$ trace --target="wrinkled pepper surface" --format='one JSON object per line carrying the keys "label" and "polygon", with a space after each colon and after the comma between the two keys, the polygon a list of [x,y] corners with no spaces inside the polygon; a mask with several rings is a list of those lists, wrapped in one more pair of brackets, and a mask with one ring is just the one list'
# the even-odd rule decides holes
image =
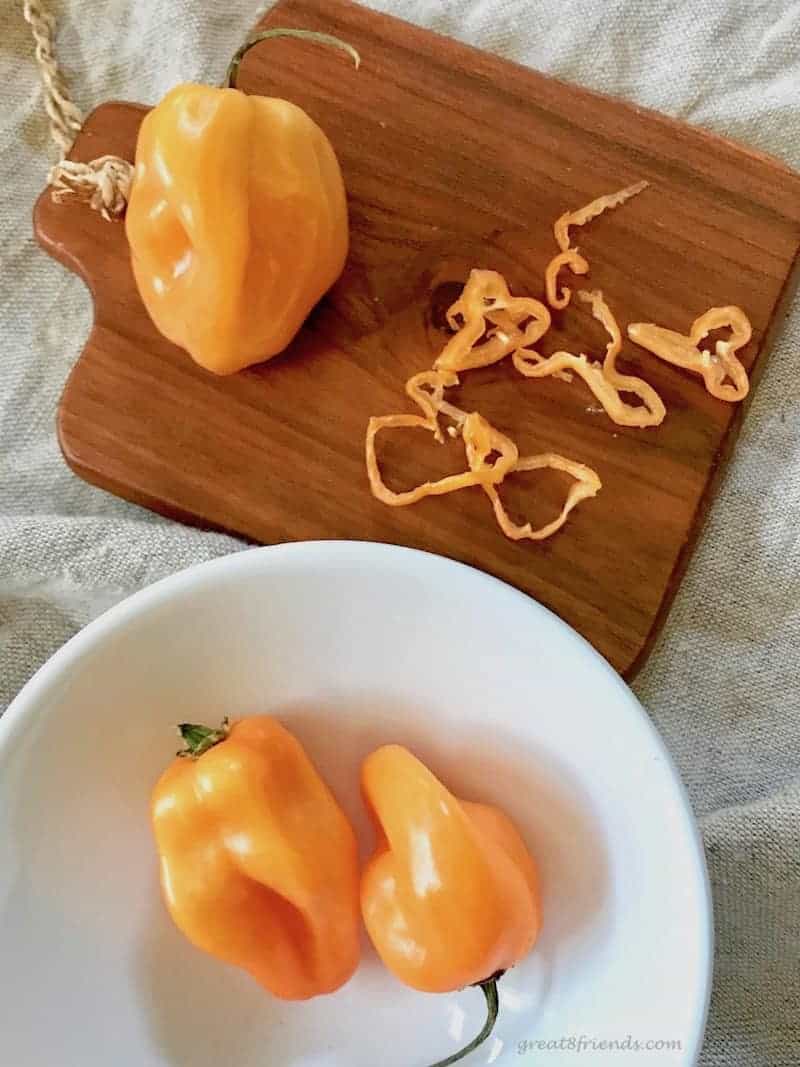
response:
{"label": "wrinkled pepper surface", "polygon": [[362,791],[379,833],[377,847],[362,876],[361,895],[362,911],[369,936],[386,966],[407,985],[426,992],[446,992],[479,983],[511,967],[531,950],[540,928],[540,909],[536,867],[523,841],[509,817],[495,807],[457,799],[418,759],[402,746],[388,745],[372,753],[362,765]]}
{"label": "wrinkled pepper surface", "polygon": [[359,959],[359,871],[356,839],[350,823],[299,743],[275,718],[257,715],[218,731],[185,725],[180,729],[188,745],[184,758],[176,758],[158,781],[152,796],[152,822],[158,850],[163,894],[174,922],[195,946],[229,963],[242,967],[276,997],[298,1001],[335,990],[352,976]]}
{"label": "wrinkled pepper surface", "polygon": [[[145,307],[158,330],[210,371],[225,375],[276,355],[287,347],[316,303],[341,274],[348,251],[348,220],[344,185],[336,155],[326,135],[301,108],[283,99],[246,95],[237,89],[188,84],[175,87],[143,120],[139,134],[126,225],[134,276]],[[303,35],[298,31],[274,31],[273,35]]]}

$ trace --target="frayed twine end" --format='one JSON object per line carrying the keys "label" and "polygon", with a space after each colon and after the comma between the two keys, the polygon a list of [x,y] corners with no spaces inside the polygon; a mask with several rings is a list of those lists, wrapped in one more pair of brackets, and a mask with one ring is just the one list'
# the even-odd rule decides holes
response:
{"label": "frayed twine end", "polygon": [[129,197],[134,168],[132,163],[119,157],[107,155],[88,162],[62,161],[51,168],[48,178],[54,200],[58,202],[73,197],[99,211],[106,220],[120,219],[124,214]]}

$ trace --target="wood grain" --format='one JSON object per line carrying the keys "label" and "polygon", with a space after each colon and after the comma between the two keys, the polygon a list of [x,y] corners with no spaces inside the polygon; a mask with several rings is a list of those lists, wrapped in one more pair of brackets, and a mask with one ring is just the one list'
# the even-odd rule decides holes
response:
{"label": "wood grain", "polygon": [[[600,496],[578,508],[565,530],[543,546],[503,539],[481,490],[470,490],[405,509],[388,509],[371,498],[364,473],[363,442],[368,415],[410,410],[402,386],[409,374],[429,366],[446,339],[442,314],[472,266],[501,270],[517,292],[541,295],[543,268],[555,250],[550,225],[562,211],[644,177],[652,189],[580,233],[580,245],[593,267],[587,284],[603,290],[621,322],[652,321],[683,331],[710,305],[740,303],[752,321],[755,338],[742,355],[756,385],[800,247],[800,178],[774,160],[646,111],[578,89],[341,0],[283,0],[263,22],[330,31],[353,43],[364,59],[357,74],[339,54],[287,39],[250,51],[239,84],[246,91],[288,97],[306,109],[327,131],[342,162],[350,199],[353,248],[345,274],[286,353],[268,364],[223,380],[207,374],[155,332],[141,305],[130,273],[124,230],[82,207],[41,196],[34,213],[37,237],[46,250],[84,278],[95,300],[95,327],[68,381],[59,409],[58,432],[65,459],[83,479],[176,519],[234,532],[259,543],[324,537],[391,541],[437,552],[483,568],[534,596],[583,633],[621,673],[630,676],[648,651],[673,596],[744,411],[709,397],[698,380],[627,344],[621,366],[643,375],[661,392],[670,414],[658,430],[623,430],[593,411],[593,398],[580,383],[521,380],[506,363],[465,375],[454,401],[482,413],[517,440],[522,451],[555,450],[595,466],[604,482]],[[115,152],[131,159],[143,108],[114,102],[92,113],[72,153],[78,160]],[[410,431],[383,450],[393,484],[409,484],[462,466],[464,454]],[[560,474],[522,475],[503,488],[512,507],[538,521],[553,515],[566,488]],[[540,348],[602,353],[605,335],[576,301],[556,319]]]}

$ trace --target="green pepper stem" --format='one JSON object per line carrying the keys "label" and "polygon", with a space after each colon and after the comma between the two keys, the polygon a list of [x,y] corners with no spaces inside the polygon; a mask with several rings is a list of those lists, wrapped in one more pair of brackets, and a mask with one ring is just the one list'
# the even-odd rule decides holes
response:
{"label": "green pepper stem", "polygon": [[229,721],[227,717],[222,720],[220,728],[216,729],[197,724],[183,723],[178,726],[179,733],[184,742],[186,747],[175,754],[179,757],[197,759],[210,749],[227,738],[229,733]]}
{"label": "green pepper stem", "polygon": [[480,1033],[466,1046],[459,1051],[431,1065],[431,1067],[448,1067],[463,1059],[485,1042],[493,1031],[499,1014],[499,1002],[497,984],[499,979],[504,972],[498,972],[486,980],[477,984],[484,994],[487,1007],[487,1019]]}
{"label": "green pepper stem", "polygon": [[346,52],[353,60],[357,70],[361,64],[360,55],[352,45],[332,35],[320,32],[299,29],[277,28],[254,34],[247,38],[234,55],[229,65],[223,86],[229,88],[236,88],[240,65],[245,54],[255,45],[265,40],[282,37],[289,37],[312,41],[338,48]]}

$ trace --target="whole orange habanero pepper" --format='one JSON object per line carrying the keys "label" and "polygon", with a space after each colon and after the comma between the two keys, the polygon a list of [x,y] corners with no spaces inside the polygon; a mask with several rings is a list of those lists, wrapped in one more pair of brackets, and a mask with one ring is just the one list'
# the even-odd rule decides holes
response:
{"label": "whole orange habanero pepper", "polygon": [[274,717],[255,716],[219,730],[185,724],[179,728],[188,746],[164,773],[153,791],[151,812],[158,853],[163,894],[174,922],[193,944],[220,959],[243,968],[276,997],[298,1001],[335,990],[351,978],[359,959],[358,857],[355,831],[298,741]]}
{"label": "whole orange habanero pepper", "polygon": [[369,755],[362,766],[362,791],[378,832],[377,846],[361,877],[361,907],[368,934],[385,965],[404,983],[423,992],[450,992],[473,984],[482,987],[489,1010],[486,1026],[472,1043],[434,1067],[454,1063],[479,1046],[492,1031],[498,1013],[497,979],[531,950],[540,929],[539,889],[535,865],[512,821],[497,808],[457,799],[414,755],[399,745],[387,745]]}
{"label": "whole orange habanero pepper", "polygon": [[303,109],[283,99],[246,95],[234,87],[241,57],[251,45],[271,37],[286,36],[308,38],[346,49],[358,63],[358,53],[338,39],[301,30],[271,30],[248,39],[231,62],[225,88],[186,83],[175,88],[144,118],[139,133],[126,225],[134,276],[144,304],[156,328],[208,370],[224,375],[272,357],[287,347],[316,303],[341,275],[348,249],[349,233],[345,192],[339,164],[328,138]]}

